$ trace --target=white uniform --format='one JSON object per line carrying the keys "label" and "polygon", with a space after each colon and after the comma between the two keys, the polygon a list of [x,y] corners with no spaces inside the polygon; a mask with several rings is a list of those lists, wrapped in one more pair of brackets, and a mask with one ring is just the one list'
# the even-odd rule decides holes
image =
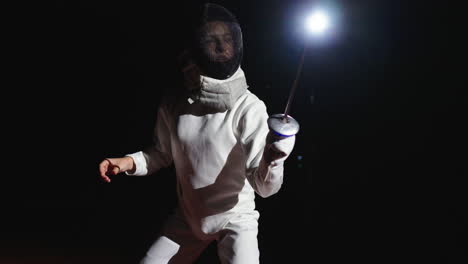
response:
{"label": "white uniform", "polygon": [[[133,175],[137,176],[151,174],[174,163],[177,177],[177,192],[179,203],[176,214],[169,219],[161,237],[148,252],[142,263],[166,263],[174,254],[179,253],[170,261],[175,264],[175,259],[183,259],[180,263],[189,263],[195,260],[205,247],[213,240],[218,240],[219,255],[223,263],[258,263],[259,257],[257,242],[257,222],[259,214],[255,207],[255,192],[263,197],[267,197],[279,191],[283,181],[283,163],[286,157],[279,160],[273,165],[265,163],[262,158],[268,133],[266,105],[260,99],[249,91],[243,71],[239,68],[233,76],[225,80],[220,80],[202,77],[202,87],[208,87],[228,92],[220,96],[231,96],[230,91],[245,90],[233,103],[232,108],[223,112],[209,111],[201,105],[184,100],[174,102],[164,100],[158,111],[154,140],[155,144],[146,150],[127,155],[134,159],[136,170]],[[292,150],[295,138],[291,137],[281,141],[280,149],[289,155]]]}

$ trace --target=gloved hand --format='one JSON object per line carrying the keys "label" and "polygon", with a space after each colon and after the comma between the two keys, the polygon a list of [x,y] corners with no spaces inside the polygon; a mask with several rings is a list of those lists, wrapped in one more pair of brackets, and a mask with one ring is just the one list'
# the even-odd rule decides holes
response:
{"label": "gloved hand", "polygon": [[284,162],[293,150],[295,143],[295,135],[288,137],[282,137],[275,134],[274,132],[270,131],[266,138],[266,143],[263,156],[264,161],[268,164],[275,166],[280,164]]}

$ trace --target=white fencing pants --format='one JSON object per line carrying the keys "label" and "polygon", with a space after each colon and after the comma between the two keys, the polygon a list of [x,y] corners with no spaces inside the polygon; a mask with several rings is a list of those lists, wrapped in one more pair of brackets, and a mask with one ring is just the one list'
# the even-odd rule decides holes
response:
{"label": "white fencing pants", "polygon": [[206,239],[202,240],[195,236],[185,222],[180,217],[171,217],[167,222],[163,230],[163,235],[159,237],[147,252],[140,264],[164,264],[169,263],[174,264],[187,264],[195,262],[196,260],[211,242],[217,240],[218,255],[222,264],[259,264],[259,254],[257,237],[258,229],[258,223],[256,218],[238,216],[229,222],[224,229],[215,234],[206,236]]}

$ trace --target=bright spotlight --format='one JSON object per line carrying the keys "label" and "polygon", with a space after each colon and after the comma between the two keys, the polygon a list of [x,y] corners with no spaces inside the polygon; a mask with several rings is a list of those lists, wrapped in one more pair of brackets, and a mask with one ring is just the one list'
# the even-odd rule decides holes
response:
{"label": "bright spotlight", "polygon": [[330,25],[328,16],[323,12],[319,11],[317,11],[313,13],[306,19],[306,28],[307,28],[309,32],[316,34],[320,34],[326,31]]}
{"label": "bright spotlight", "polygon": [[[309,46],[306,41],[302,53],[298,69],[297,68],[296,76],[292,85],[286,105],[286,107],[283,113],[271,115],[268,119],[268,127],[274,132],[276,136],[283,137],[289,137],[298,133],[300,126],[298,122],[292,117],[289,114],[291,106],[302,68],[306,52],[306,48]],[[317,10],[305,19],[305,28],[307,32],[316,35],[323,35],[331,26],[329,15],[323,11],[319,11]],[[311,96],[312,104],[315,96]],[[303,17],[301,15],[300,20],[302,21]],[[331,18],[335,19],[335,15]]]}

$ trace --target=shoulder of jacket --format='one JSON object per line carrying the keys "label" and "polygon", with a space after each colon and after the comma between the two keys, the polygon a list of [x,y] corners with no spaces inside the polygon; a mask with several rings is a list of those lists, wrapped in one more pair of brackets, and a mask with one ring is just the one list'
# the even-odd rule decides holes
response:
{"label": "shoulder of jacket", "polygon": [[239,98],[238,103],[236,107],[236,115],[238,119],[242,119],[248,115],[251,116],[257,116],[258,114],[262,114],[267,112],[267,109],[265,103],[259,98],[254,94],[249,91],[246,92],[246,93]]}
{"label": "shoulder of jacket", "polygon": [[257,96],[248,90],[239,98],[241,108],[248,108],[252,107],[256,105],[258,106],[265,105],[263,101]]}

